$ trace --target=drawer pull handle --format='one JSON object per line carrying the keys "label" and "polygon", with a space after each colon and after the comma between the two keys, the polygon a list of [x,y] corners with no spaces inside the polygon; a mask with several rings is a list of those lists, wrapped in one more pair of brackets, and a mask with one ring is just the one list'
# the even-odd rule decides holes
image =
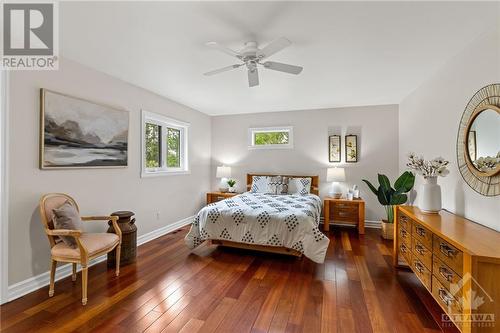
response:
{"label": "drawer pull handle", "polygon": [[453,273],[452,273],[446,268],[441,266],[440,268],[439,266],[439,271],[440,275],[444,277],[448,282],[452,282]]}
{"label": "drawer pull handle", "polygon": [[402,253],[406,253],[407,251],[407,249],[405,245],[403,244],[401,244],[400,249]]}
{"label": "drawer pull handle", "polygon": [[415,249],[420,255],[424,255],[425,253],[425,249],[422,245],[418,244],[416,246],[415,244]]}
{"label": "drawer pull handle", "polygon": [[403,238],[407,238],[407,232],[403,229],[401,229],[401,235]]}
{"label": "drawer pull handle", "polygon": [[443,302],[444,304],[445,302],[446,306],[450,306],[451,304],[454,300],[452,296],[448,294],[448,293],[445,289],[441,288],[439,288],[438,291],[438,295]]}
{"label": "drawer pull handle", "polygon": [[444,243],[440,243],[439,247],[441,252],[442,253],[447,257],[451,258],[455,256],[457,254],[457,250],[456,250],[452,248],[446,244]]}
{"label": "drawer pull handle", "polygon": [[415,260],[414,265],[415,267],[419,273],[423,274],[424,272],[424,268],[422,264],[420,262],[416,261]]}
{"label": "drawer pull handle", "polygon": [[338,212],[339,217],[340,216],[345,216],[343,217],[348,216],[349,216],[349,214],[344,212]]}
{"label": "drawer pull handle", "polygon": [[401,216],[400,218],[402,223],[403,221],[404,223],[408,222],[408,218],[405,216]]}
{"label": "drawer pull handle", "polygon": [[426,230],[425,229],[420,227],[416,227],[416,232],[419,236],[424,237],[425,237],[426,233]]}

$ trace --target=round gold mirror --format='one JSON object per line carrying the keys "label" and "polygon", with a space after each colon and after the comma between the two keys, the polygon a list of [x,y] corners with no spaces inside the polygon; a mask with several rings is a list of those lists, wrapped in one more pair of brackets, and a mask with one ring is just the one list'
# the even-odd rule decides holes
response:
{"label": "round gold mirror", "polygon": [[476,93],[469,102],[463,114],[460,124],[457,141],[457,155],[458,165],[463,178],[471,188],[477,192],[487,196],[495,196],[500,194],[500,84],[493,84],[483,88]]}
{"label": "round gold mirror", "polygon": [[469,122],[466,132],[466,136],[467,162],[472,171],[480,176],[493,176],[500,171],[500,108],[492,105],[487,105],[477,109],[474,113]]}

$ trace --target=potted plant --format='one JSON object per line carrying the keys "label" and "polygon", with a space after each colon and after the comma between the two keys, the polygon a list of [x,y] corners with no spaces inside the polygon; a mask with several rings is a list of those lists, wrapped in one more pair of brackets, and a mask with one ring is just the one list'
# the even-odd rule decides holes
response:
{"label": "potted plant", "polygon": [[394,184],[394,188],[392,188],[388,177],[382,174],[378,174],[378,180],[379,184],[378,189],[367,180],[363,179],[363,180],[377,197],[380,204],[384,206],[387,216],[387,220],[382,220],[382,237],[385,239],[393,239],[394,206],[404,204],[408,198],[406,194],[414,187],[415,177],[410,171],[405,171],[396,181]]}
{"label": "potted plant", "polygon": [[236,192],[236,188],[235,187],[236,181],[232,179],[229,179],[227,182],[227,183],[229,187],[228,191],[232,193]]}

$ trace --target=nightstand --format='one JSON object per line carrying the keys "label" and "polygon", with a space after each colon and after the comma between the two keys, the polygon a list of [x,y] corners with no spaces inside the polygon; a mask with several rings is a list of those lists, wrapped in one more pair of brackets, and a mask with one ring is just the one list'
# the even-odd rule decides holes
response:
{"label": "nightstand", "polygon": [[231,198],[241,193],[227,192],[214,191],[212,192],[207,192],[206,197],[206,203],[208,204],[223,200],[224,199]]}
{"label": "nightstand", "polygon": [[364,234],[365,212],[365,202],[360,198],[349,200],[344,198],[336,199],[332,197],[324,197],[324,231],[329,231],[329,225],[331,220],[334,225],[335,223],[342,224],[348,224],[357,225],[359,234]]}

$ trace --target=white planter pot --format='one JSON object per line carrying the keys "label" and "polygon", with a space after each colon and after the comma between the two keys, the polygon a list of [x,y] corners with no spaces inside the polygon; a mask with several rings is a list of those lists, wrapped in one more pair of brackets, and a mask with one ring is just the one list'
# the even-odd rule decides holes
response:
{"label": "white planter pot", "polygon": [[430,177],[425,179],[425,183],[421,185],[421,189],[419,194],[420,198],[419,203],[419,207],[423,212],[430,213],[437,213],[441,210],[442,206],[441,197],[441,189],[437,182],[437,177]]}
{"label": "white planter pot", "polygon": [[229,187],[228,190],[230,193],[235,193],[236,192],[236,188],[234,187]]}

